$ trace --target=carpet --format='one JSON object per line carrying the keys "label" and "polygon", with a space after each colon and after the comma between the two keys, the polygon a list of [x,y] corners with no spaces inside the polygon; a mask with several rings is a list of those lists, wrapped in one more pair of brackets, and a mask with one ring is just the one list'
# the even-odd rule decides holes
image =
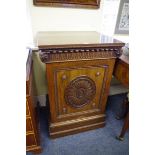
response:
{"label": "carpet", "polygon": [[[39,119],[40,119],[41,137],[41,145],[43,149],[42,153],[38,155],[128,155],[129,153],[129,132],[125,133],[124,141],[119,141],[115,138],[120,132],[123,125],[123,120],[116,120],[115,117],[117,113],[119,113],[121,105],[125,96],[125,94],[118,94],[120,95],[115,95],[108,97],[107,105],[106,110],[106,126],[103,128],[93,130],[77,134],[55,139],[50,139],[48,135],[47,114],[47,109],[43,108],[40,108]],[[27,151],[26,155],[32,155],[32,153],[28,152]]]}

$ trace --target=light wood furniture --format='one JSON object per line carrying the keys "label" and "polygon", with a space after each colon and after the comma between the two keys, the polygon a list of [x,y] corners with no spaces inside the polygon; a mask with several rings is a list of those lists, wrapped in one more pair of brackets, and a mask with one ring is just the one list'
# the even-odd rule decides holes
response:
{"label": "light wood furniture", "polygon": [[49,129],[50,137],[55,138],[68,135],[85,131],[102,127],[105,125],[105,110],[110,83],[116,58],[121,55],[121,49],[124,43],[109,37],[100,34],[96,32],[40,32],[37,36],[37,44],[39,48],[40,52],[40,57],[42,62],[46,63],[46,73],[47,77],[50,106]]}
{"label": "light wood furniture", "polygon": [[32,53],[30,50],[28,57],[26,65],[26,151],[30,151],[34,153],[40,153],[41,151],[40,141],[39,136],[38,123],[37,119],[36,110],[34,106],[33,97],[33,83],[32,65]]}

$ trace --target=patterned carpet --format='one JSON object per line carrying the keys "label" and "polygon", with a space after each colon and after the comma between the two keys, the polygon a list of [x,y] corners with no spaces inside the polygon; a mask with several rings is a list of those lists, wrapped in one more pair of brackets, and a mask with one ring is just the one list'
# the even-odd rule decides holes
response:
{"label": "patterned carpet", "polygon": [[[125,94],[122,94],[118,95],[114,95],[109,97],[106,111],[107,118],[106,119],[106,126],[103,128],[98,129],[85,132],[73,135],[55,139],[50,139],[48,136],[48,131],[47,120],[46,109],[41,109],[40,112],[41,134],[41,145],[43,149],[43,151],[40,155],[128,155],[129,153],[129,133],[127,132],[125,136],[124,141],[119,141],[115,138],[120,132],[123,124],[123,120],[116,120],[115,118],[116,114],[120,112],[121,103],[125,97]],[[26,153],[26,155],[32,155],[32,153]]]}

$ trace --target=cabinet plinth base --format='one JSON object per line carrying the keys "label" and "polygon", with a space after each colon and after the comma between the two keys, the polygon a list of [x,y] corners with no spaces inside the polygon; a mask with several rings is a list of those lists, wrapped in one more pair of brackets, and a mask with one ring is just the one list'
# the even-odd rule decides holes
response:
{"label": "cabinet plinth base", "polygon": [[105,115],[101,114],[101,115],[94,116],[82,118],[73,120],[69,120],[64,122],[52,123],[50,125],[49,130],[50,134],[49,132],[51,138],[56,138],[65,136],[74,134],[87,131],[90,130],[91,130],[104,127],[105,125]]}

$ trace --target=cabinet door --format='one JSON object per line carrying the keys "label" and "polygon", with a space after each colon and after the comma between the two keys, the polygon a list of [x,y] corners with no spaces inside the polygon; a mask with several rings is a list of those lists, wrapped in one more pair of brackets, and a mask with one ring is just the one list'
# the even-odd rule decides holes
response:
{"label": "cabinet door", "polygon": [[[47,75],[49,91],[50,103],[52,121],[61,121],[64,119],[74,119],[83,117],[88,116],[90,116],[103,113],[105,105],[107,93],[106,86],[108,89],[109,81],[111,80],[112,70],[113,65],[108,61],[102,61],[102,63],[90,62],[84,62],[80,64],[80,62],[74,62],[74,66],[73,67],[72,63],[56,65],[50,65],[52,64],[47,65]],[[114,62],[113,60],[112,63]]]}
{"label": "cabinet door", "polygon": [[103,67],[99,67],[89,66],[91,67],[75,68],[61,69],[56,71],[55,75],[57,80],[56,84],[57,104],[59,108],[58,109],[58,114],[60,115],[73,114],[77,112],[85,111],[90,110],[96,108],[96,109],[100,109],[99,107],[100,103],[99,101],[105,75],[105,68]]}

